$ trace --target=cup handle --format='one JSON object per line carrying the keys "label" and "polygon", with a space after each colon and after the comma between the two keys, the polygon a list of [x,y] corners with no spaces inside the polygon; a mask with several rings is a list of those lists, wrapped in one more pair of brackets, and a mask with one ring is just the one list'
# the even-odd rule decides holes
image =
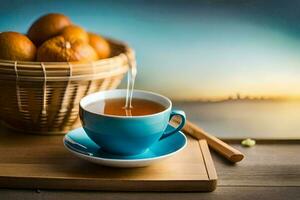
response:
{"label": "cup handle", "polygon": [[181,130],[185,124],[186,118],[185,112],[181,110],[172,110],[170,116],[169,120],[170,122],[172,118],[177,115],[178,116],[181,118],[181,123],[176,127],[178,128],[172,128],[172,130],[168,131],[169,132],[163,134],[159,140],[161,140]]}

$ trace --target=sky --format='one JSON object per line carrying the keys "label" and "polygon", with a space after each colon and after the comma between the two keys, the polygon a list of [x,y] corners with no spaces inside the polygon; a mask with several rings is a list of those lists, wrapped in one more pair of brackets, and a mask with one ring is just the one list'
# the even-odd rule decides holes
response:
{"label": "sky", "polygon": [[21,1],[11,0],[1,2],[0,13],[0,31],[17,31],[25,33],[32,22],[41,15],[50,12],[60,12],[70,16],[73,22],[84,27],[88,30],[96,32],[125,41],[136,50],[138,69],[136,88],[158,92],[175,99],[198,99],[223,98],[239,93],[243,95],[258,96],[288,96],[293,97],[300,96],[300,14],[298,10],[300,6],[300,1],[236,1],[232,0],[206,1],[149,1],[145,0],[105,1],[32,1]]}

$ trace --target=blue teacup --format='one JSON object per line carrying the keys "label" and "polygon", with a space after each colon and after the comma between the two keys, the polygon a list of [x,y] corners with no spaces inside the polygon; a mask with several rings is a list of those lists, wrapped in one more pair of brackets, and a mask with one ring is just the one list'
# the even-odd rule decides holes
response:
{"label": "blue teacup", "polygon": [[[185,112],[178,110],[172,110],[172,102],[168,98],[158,94],[146,91],[134,90],[133,98],[136,98],[148,100],[156,102],[164,106],[165,110],[151,115],[135,116],[119,116],[103,114],[93,110],[87,110],[87,106],[98,101],[102,101],[106,99],[121,98],[126,98],[126,90],[110,90],[108,91],[104,91],[91,94],[80,100],[80,118],[84,129],[88,136],[105,151],[108,153],[120,155],[135,155],[143,153],[152,145],[159,140],[161,140],[181,130],[185,123]],[[181,118],[181,123],[177,128],[166,131],[166,129],[171,118],[177,114]]]}

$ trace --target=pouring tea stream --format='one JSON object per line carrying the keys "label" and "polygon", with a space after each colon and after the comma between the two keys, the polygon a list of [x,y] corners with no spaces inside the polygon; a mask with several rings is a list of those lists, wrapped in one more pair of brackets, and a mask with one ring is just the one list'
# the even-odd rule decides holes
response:
{"label": "pouring tea stream", "polygon": [[129,62],[129,68],[127,76],[127,85],[126,100],[124,108],[126,111],[126,115],[128,116],[132,116],[131,112],[132,104],[133,91],[134,89],[135,79],[137,74],[136,61],[131,61],[133,62]]}

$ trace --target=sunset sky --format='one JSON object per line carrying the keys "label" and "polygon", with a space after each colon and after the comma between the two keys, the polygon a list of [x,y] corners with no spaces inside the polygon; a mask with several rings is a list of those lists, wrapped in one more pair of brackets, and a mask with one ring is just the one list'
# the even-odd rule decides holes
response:
{"label": "sunset sky", "polygon": [[300,13],[293,10],[298,7],[291,1],[272,1],[272,3],[264,3],[260,1],[247,1],[247,3],[234,3],[235,1],[208,1],[200,3],[196,1],[158,1],[154,4],[149,1],[116,1],[112,3],[77,1],[70,3],[60,3],[56,1],[43,2],[30,0],[23,3],[11,0],[10,5],[2,3],[0,13],[0,31],[12,30],[25,32],[34,19],[47,12],[61,12],[69,15],[74,22],[85,27],[89,30],[111,36],[128,42],[136,51],[138,62],[138,69],[137,88],[159,92],[176,99],[222,98],[239,92],[243,95],[262,96],[300,96]]}

